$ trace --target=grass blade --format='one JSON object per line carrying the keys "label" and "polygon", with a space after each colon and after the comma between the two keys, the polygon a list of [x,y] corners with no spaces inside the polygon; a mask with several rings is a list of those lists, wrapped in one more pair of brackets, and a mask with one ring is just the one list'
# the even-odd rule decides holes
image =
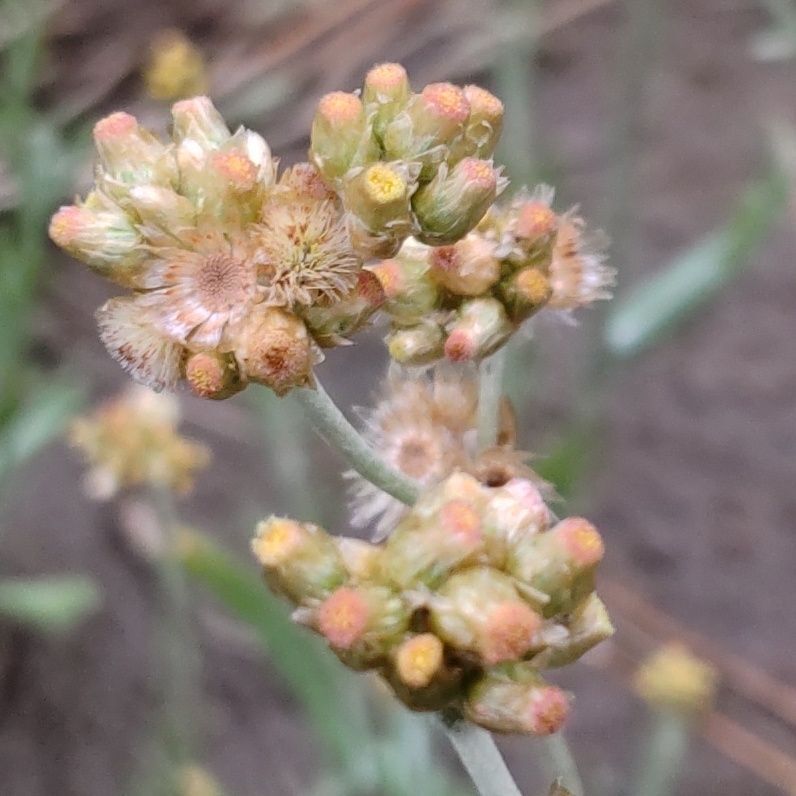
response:
{"label": "grass blade", "polygon": [[33,579],[11,578],[0,580],[0,614],[16,622],[47,632],[66,632],[99,607],[100,596],[96,586],[88,577],[67,575],[62,576],[50,576]]}

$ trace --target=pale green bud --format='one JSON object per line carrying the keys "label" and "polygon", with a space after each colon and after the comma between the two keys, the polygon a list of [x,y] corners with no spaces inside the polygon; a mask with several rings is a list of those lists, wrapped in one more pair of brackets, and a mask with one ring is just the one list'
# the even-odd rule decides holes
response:
{"label": "pale green bud", "polygon": [[591,593],[569,613],[565,637],[552,643],[533,659],[534,665],[540,668],[548,668],[564,666],[577,660],[596,645],[613,635],[614,629],[605,606],[596,594]]}
{"label": "pale green bud", "polygon": [[312,621],[317,629],[327,640],[332,648],[347,665],[357,669],[369,668],[386,659],[390,651],[408,629],[411,611],[399,595],[387,587],[371,585],[341,586],[323,601],[314,613]]}
{"label": "pale green bud", "polygon": [[410,186],[412,178],[408,168],[399,163],[393,164],[377,162],[353,173],[345,181],[342,197],[346,209],[357,217],[366,229],[373,234],[385,234],[396,239],[403,239],[411,232],[412,224],[410,198]]}
{"label": "pale green bud", "polygon": [[463,303],[453,321],[447,328],[448,334],[445,344],[445,356],[453,362],[462,362],[482,359],[497,350],[510,336],[514,330],[500,301],[493,298],[481,298],[467,301]]}
{"label": "pale green bud", "polygon": [[417,366],[429,364],[443,357],[445,337],[442,327],[434,321],[423,321],[414,326],[397,328],[387,336],[386,340],[389,353],[392,359],[401,364],[411,366]]}
{"label": "pale green bud", "polygon": [[437,308],[441,298],[440,288],[431,277],[426,248],[406,244],[396,258],[385,260],[369,269],[379,280],[386,296],[384,310],[395,323],[410,325],[426,318]]}
{"label": "pale green bud", "polygon": [[129,203],[142,222],[139,228],[149,244],[158,245],[173,245],[175,236],[179,238],[181,231],[194,227],[196,222],[196,209],[190,200],[169,188],[152,185],[140,185],[132,188],[129,193]]}
{"label": "pale green bud", "polygon": [[429,599],[431,629],[454,648],[477,655],[484,664],[491,666],[506,661],[514,661],[524,658],[538,643],[536,636],[542,625],[542,618],[519,594],[512,578],[493,568],[481,566],[468,568],[452,575]]}
{"label": "pale green bud", "polygon": [[137,287],[141,276],[141,266],[147,255],[144,250],[142,236],[126,213],[113,201],[99,192],[92,192],[82,204],[61,207],[52,217],[49,228],[49,236],[60,247],[87,264],[101,275],[121,285]]}
{"label": "pale green bud", "polygon": [[347,573],[342,559],[332,538],[322,529],[314,525],[273,516],[257,525],[255,538],[252,542],[252,550],[262,566],[271,587],[297,603],[326,598],[346,581]]}
{"label": "pale green bud", "polygon": [[462,296],[478,296],[488,291],[499,280],[501,267],[500,262],[494,255],[494,245],[477,234],[471,234],[452,245],[433,248],[429,257],[432,277],[449,292]]}
{"label": "pale green bud", "polygon": [[465,157],[451,169],[442,165],[433,180],[417,190],[412,199],[412,204],[420,230],[415,236],[421,241],[430,245],[452,244],[459,240],[477,225],[506,183],[499,170],[495,169],[491,161]]}
{"label": "pale green bud", "polygon": [[558,522],[551,530],[532,537],[522,537],[509,551],[507,568],[519,581],[548,596],[550,600],[544,608],[545,615],[550,616],[572,607],[592,591],[594,571],[604,555],[604,547],[600,535],[594,526],[583,518],[571,517]]}
{"label": "pale green bud", "polygon": [[536,267],[530,266],[509,275],[500,285],[499,292],[509,316],[514,323],[520,323],[545,306],[552,296],[552,286],[549,278],[543,271]]}
{"label": "pale green bud", "polygon": [[173,122],[172,135],[173,140],[178,144],[186,140],[191,140],[200,146],[203,151],[208,152],[216,149],[232,136],[223,118],[207,96],[198,96],[187,99],[178,101],[173,105],[171,110]]}
{"label": "pale green bud", "polygon": [[538,735],[548,735],[558,732],[563,726],[569,714],[569,698],[560,688],[546,684],[534,668],[526,664],[518,664],[499,668],[485,674],[470,689],[464,705],[465,716],[475,723],[493,732]]}
{"label": "pale green bud", "polygon": [[402,65],[395,63],[385,63],[374,66],[365,77],[363,92],[363,99],[369,112],[372,108],[374,132],[381,140],[387,126],[398,113],[404,109],[408,101],[411,91],[406,71]]}

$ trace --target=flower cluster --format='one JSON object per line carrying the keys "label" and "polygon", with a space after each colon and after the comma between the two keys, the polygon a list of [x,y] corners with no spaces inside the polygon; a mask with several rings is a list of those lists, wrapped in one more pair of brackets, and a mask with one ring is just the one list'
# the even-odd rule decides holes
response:
{"label": "flower cluster", "polygon": [[[457,469],[470,473],[485,483],[496,486],[518,477],[530,479],[549,494],[551,490],[527,465],[530,454],[514,449],[515,437],[514,414],[508,401],[504,400],[501,406],[497,445],[480,451],[477,444],[478,383],[476,370],[469,367],[457,368],[440,365],[430,375],[396,367],[391,368],[377,405],[372,410],[360,409],[364,421],[363,436],[392,468],[426,488],[438,483]],[[373,524],[378,538],[387,536],[407,508],[354,471],[348,471],[345,476],[351,481],[352,525],[365,529]]]}
{"label": "flower cluster", "polygon": [[397,255],[369,268],[381,282],[387,299],[383,308],[392,323],[387,345],[393,360],[406,365],[426,365],[444,357],[453,362],[481,360],[502,346],[523,321],[545,307],[567,311],[610,296],[608,289],[613,281],[613,270],[605,265],[604,241],[600,233],[589,233],[574,209],[559,215],[552,210],[553,190],[541,185],[531,194],[522,193],[506,207],[493,207],[474,231],[448,246],[428,246],[412,239],[406,242]]}
{"label": "flower cluster", "polygon": [[207,447],[178,435],[177,428],[179,414],[176,400],[172,396],[159,395],[141,386],[134,386],[121,395],[99,406],[91,415],[74,419],[70,431],[70,443],[81,451],[90,466],[86,479],[86,490],[91,497],[102,500],[111,498],[123,489],[147,486],[183,493],[191,489],[195,472],[208,465],[210,454]]}
{"label": "flower cluster", "polygon": [[449,83],[428,84],[418,93],[412,92],[405,70],[400,64],[384,63],[369,70],[361,93],[332,92],[321,98],[312,124],[310,159],[339,194],[348,213],[349,230],[357,248],[368,257],[391,257],[409,235],[431,245],[450,244],[460,239],[478,223],[507,182],[491,160],[502,127],[503,105],[497,97],[477,86],[458,87]]}
{"label": "flower cluster", "polygon": [[112,356],[139,381],[155,389],[172,388],[183,377],[198,396],[225,398],[252,381],[265,384],[279,394],[311,382],[312,365],[321,358],[320,347],[336,345],[367,321],[382,301],[381,288],[373,275],[362,271],[362,260],[351,247],[340,202],[309,163],[298,164],[277,178],[276,164],[264,139],[243,127],[232,134],[208,98],[198,97],[174,104],[172,140],[164,145],[127,113],[115,113],[97,123],[93,133],[99,156],[95,189],[79,204],[60,208],[51,221],[50,234],[55,242],[112,281],[133,291],[132,296],[110,299],[97,313],[101,337]]}
{"label": "flower cluster", "polygon": [[427,490],[382,545],[330,535],[317,526],[273,516],[259,525],[252,547],[272,588],[297,606],[295,617],[324,636],[341,661],[358,670],[378,670],[405,704],[416,710],[437,710],[453,705],[478,724],[494,731],[545,734],[559,730],[568,712],[568,697],[559,689],[544,682],[540,670],[570,663],[613,632],[604,607],[594,592],[594,572],[603,555],[602,537],[585,519],[571,517],[555,523],[537,487],[528,479],[516,478],[499,487],[488,487],[469,474],[457,471],[440,484]]}

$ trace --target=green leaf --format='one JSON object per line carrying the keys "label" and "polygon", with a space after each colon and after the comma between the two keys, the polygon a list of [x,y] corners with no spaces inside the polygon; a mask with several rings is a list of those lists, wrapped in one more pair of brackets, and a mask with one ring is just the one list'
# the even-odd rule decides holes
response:
{"label": "green leaf", "polygon": [[618,359],[628,359],[639,354],[673,331],[699,307],[712,298],[747,265],[785,209],[787,196],[786,180],[779,169],[773,169],[771,174],[746,189],[733,219],[724,227],[707,236],[660,271],[634,288],[624,297],[617,300],[608,316],[604,332],[604,342],[609,354]]}
{"label": "green leaf", "polygon": [[63,632],[71,628],[97,609],[100,603],[100,595],[94,582],[86,577],[65,575],[43,577],[32,579],[0,579],[0,614],[17,622],[48,632]]}
{"label": "green leaf", "polygon": [[534,469],[543,478],[551,483],[562,498],[567,499],[573,496],[580,478],[593,462],[598,442],[598,430],[595,424],[583,422],[572,426],[563,436],[555,447],[534,463]]}
{"label": "green leaf", "polygon": [[229,611],[253,630],[272,664],[303,705],[315,730],[333,759],[347,770],[349,781],[372,784],[374,776],[374,756],[367,751],[370,747],[372,730],[369,725],[362,681],[349,672],[307,631],[292,622],[284,604],[270,593],[254,570],[240,565],[210,540],[192,531],[182,546],[182,562],[189,574],[206,586]]}
{"label": "green leaf", "polygon": [[14,469],[20,466],[55,438],[62,433],[66,423],[78,408],[82,399],[82,393],[73,387],[60,383],[48,385],[40,385],[34,389],[32,399],[14,412],[0,432],[0,481],[7,477]]}

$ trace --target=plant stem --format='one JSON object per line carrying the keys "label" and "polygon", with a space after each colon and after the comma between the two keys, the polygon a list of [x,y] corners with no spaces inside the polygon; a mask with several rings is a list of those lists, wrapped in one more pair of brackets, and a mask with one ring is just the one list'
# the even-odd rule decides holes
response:
{"label": "plant stem", "polygon": [[316,389],[305,388],[294,391],[313,425],[323,439],[333,448],[339,451],[349,463],[358,473],[385,492],[407,505],[412,505],[418,497],[418,487],[414,482],[385,463],[350,423],[332,400],[321,384],[316,379]]}
{"label": "plant stem", "polygon": [[447,736],[481,796],[521,796],[521,792],[515,783],[491,735],[486,731],[458,717],[450,718],[446,716],[441,719],[441,723]]}
{"label": "plant stem", "polygon": [[669,711],[656,711],[650,733],[646,743],[636,787],[633,792],[639,796],[666,796],[674,792],[687,749],[690,730],[689,723],[682,715]]}
{"label": "plant stem", "polygon": [[479,393],[477,439],[479,449],[484,449],[495,445],[498,435],[499,426],[500,404],[503,393],[503,377],[506,361],[506,347],[504,347],[482,362],[479,371]]}
{"label": "plant stem", "polygon": [[545,747],[546,759],[551,770],[551,777],[560,779],[562,785],[574,796],[584,796],[585,790],[576,764],[569,747],[563,735],[559,733],[540,739],[540,743]]}

